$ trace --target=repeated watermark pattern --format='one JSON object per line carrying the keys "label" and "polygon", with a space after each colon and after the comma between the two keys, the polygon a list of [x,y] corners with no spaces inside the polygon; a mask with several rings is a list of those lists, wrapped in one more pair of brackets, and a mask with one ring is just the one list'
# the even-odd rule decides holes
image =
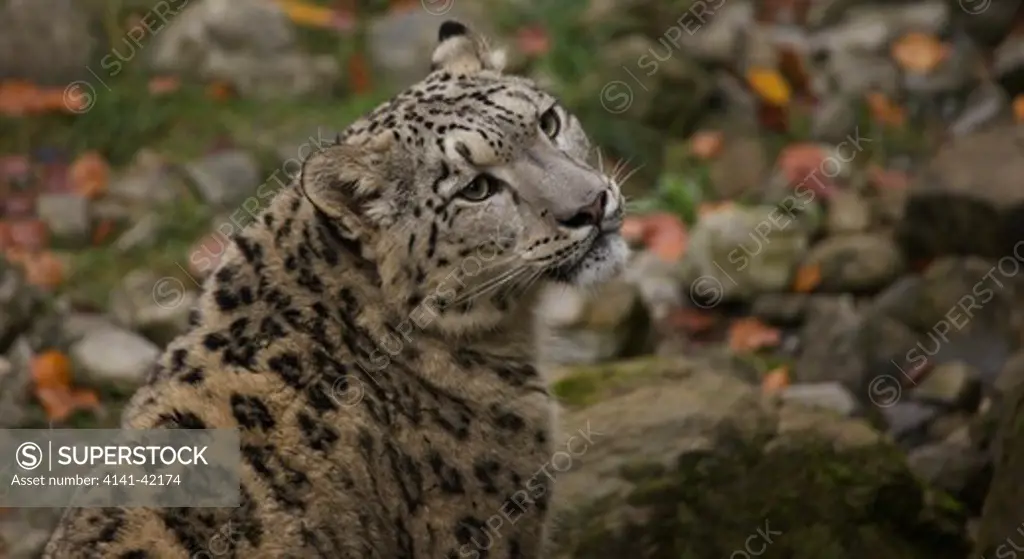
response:
{"label": "repeated watermark pattern", "polygon": [[763,527],[759,527],[744,540],[742,548],[734,550],[729,556],[729,559],[749,559],[763,555],[770,545],[774,543],[773,537],[777,537],[784,534],[780,531],[775,531],[770,528],[769,519],[765,518]]}
{"label": "repeated watermark pattern", "polygon": [[[674,56],[683,47],[679,42],[684,32],[691,36],[698,32],[724,4],[726,0],[698,0],[659,37],[658,42],[664,50],[653,48],[649,49],[648,54],[641,55],[636,62],[634,68],[625,65],[621,67],[637,85],[646,92],[650,91],[636,72],[642,72],[645,77],[649,78],[657,73],[661,64]],[[605,110],[613,114],[622,114],[632,106],[634,96],[632,87],[626,80],[612,80],[604,85],[599,94],[601,103]]]}
{"label": "repeated watermark pattern", "polygon": [[594,443],[594,439],[605,434],[593,430],[588,420],[585,428],[580,429],[566,440],[564,448],[554,452],[548,460],[506,501],[485,522],[483,541],[477,541],[475,536],[459,549],[459,557],[479,559],[488,555],[488,551],[502,538],[501,531],[502,527],[508,525],[513,526],[529,512],[531,506],[546,494],[555,481],[555,473],[565,473],[572,469],[576,461],[587,453]]}
{"label": "repeated watermark pattern", "polygon": [[436,16],[440,16],[448,13],[452,8],[454,6],[455,0],[421,0],[421,4],[424,10],[429,14]]}
{"label": "repeated watermark pattern", "polygon": [[[1012,254],[1001,258],[972,286],[970,292],[963,295],[927,332],[927,342],[920,341],[905,353],[903,362],[910,369],[910,373],[894,359],[891,362],[900,375],[912,385],[917,386],[916,374],[927,367],[929,358],[936,356],[944,346],[950,342],[949,335],[963,330],[979,312],[995,299],[996,292],[1007,287],[1004,282],[1016,277],[1021,273],[1024,262],[1024,241],[1019,241],[1013,247]],[[872,403],[879,407],[885,408],[893,406],[900,400],[904,384],[897,375],[881,374],[872,379],[868,385],[868,396]]]}
{"label": "repeated watermark pattern", "polygon": [[986,11],[990,6],[993,0],[959,0],[959,5],[963,11],[971,15],[978,15]]}
{"label": "repeated watermark pattern", "polygon": [[[771,210],[767,218],[756,224],[748,234],[753,242],[751,248],[741,242],[725,256],[734,274],[742,272],[771,244],[772,235],[786,230],[799,219],[799,215],[807,210],[826,187],[822,182],[823,178],[830,179],[837,177],[845,166],[851,162],[865,149],[864,145],[873,140],[860,135],[860,127],[835,147],[833,153],[822,160],[817,168],[813,169],[793,187],[793,192],[789,194]],[[703,275],[690,284],[689,293],[691,302],[698,307],[706,309],[717,306],[724,298],[726,289],[721,280],[714,275]],[[721,263],[713,261],[714,265],[729,282],[738,286],[737,282]]]}
{"label": "repeated watermark pattern", "polygon": [[122,73],[126,65],[136,58],[143,49],[145,38],[154,36],[166,28],[170,20],[177,16],[188,4],[190,0],[159,0],[154,7],[141,17],[133,28],[129,30],[121,40],[122,44],[113,46],[110,52],[100,59],[100,73],[89,66],[85,66],[97,83],[87,80],[79,80],[72,82],[65,87],[63,94],[64,105],[69,111],[80,114],[90,111],[97,101],[97,93],[96,84],[100,85],[108,91],[113,91],[104,79],[111,79]]}
{"label": "repeated watermark pattern", "polygon": [[[305,158],[326,148],[334,143],[335,136],[324,136],[322,128],[318,128],[315,136],[311,134],[299,147],[295,156],[288,159],[255,189],[254,195],[247,197],[227,219],[214,227],[214,233],[188,255],[188,262],[192,270],[202,275],[212,272],[221,256],[230,244],[233,237],[244,228],[255,221],[267,207],[276,194],[285,188],[298,176]],[[156,305],[167,310],[174,309],[185,302],[187,290],[184,282],[177,277],[167,276],[156,281],[152,289],[152,297]],[[203,285],[188,269],[179,262],[177,266],[181,271],[198,289]]]}

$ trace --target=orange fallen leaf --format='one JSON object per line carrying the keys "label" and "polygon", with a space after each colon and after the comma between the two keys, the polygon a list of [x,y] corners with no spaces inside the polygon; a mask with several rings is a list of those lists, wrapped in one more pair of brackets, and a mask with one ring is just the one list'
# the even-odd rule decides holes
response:
{"label": "orange fallen leaf", "polygon": [[698,219],[704,218],[712,214],[720,212],[735,207],[735,202],[730,200],[715,202],[703,202],[698,205],[697,211]]}
{"label": "orange fallen leaf", "polygon": [[743,318],[737,320],[730,326],[728,336],[729,347],[736,353],[746,353],[777,346],[781,340],[781,332],[777,329],[767,325],[755,318]]}
{"label": "orange fallen leaf", "polygon": [[37,387],[46,389],[63,388],[68,388],[72,383],[71,361],[63,352],[56,350],[47,350],[36,355],[31,361],[30,367],[33,380]]}
{"label": "orange fallen leaf", "polygon": [[891,52],[892,57],[900,67],[906,71],[923,74],[929,73],[942,63],[950,55],[951,47],[930,34],[918,32],[910,32],[900,38],[892,45]]}
{"label": "orange fallen leaf", "polygon": [[696,132],[691,138],[690,143],[690,153],[701,160],[710,160],[718,156],[722,151],[724,144],[724,135],[721,131],[713,130],[705,130]]}
{"label": "orange fallen leaf", "polygon": [[764,129],[768,131],[780,133],[788,133],[790,126],[788,106],[776,105],[759,98],[756,110],[757,123]]}
{"label": "orange fallen leaf", "polygon": [[31,251],[41,250],[49,245],[49,231],[45,223],[38,219],[20,219],[8,221],[0,221],[0,249],[6,249],[13,248]]}
{"label": "orange fallen leaf", "polygon": [[181,88],[181,81],[179,77],[175,76],[158,76],[151,79],[148,84],[148,89],[150,94],[156,96],[172,93]]}
{"label": "orange fallen leaf", "polygon": [[69,175],[72,187],[76,192],[88,198],[94,198],[104,193],[108,185],[110,177],[110,168],[108,162],[97,152],[91,151],[83,154],[76,159],[69,168]]}
{"label": "orange fallen leaf", "polygon": [[205,90],[206,97],[216,101],[225,101],[231,99],[234,95],[234,89],[232,85],[223,81],[217,81],[208,85]]}
{"label": "orange fallen leaf", "polygon": [[666,319],[667,324],[669,327],[681,330],[689,334],[698,334],[706,332],[714,327],[718,321],[714,314],[705,310],[688,307],[683,307],[672,311]]}
{"label": "orange fallen leaf", "polygon": [[643,237],[645,246],[652,252],[667,262],[677,262],[686,252],[688,236],[685,226],[679,217],[674,214],[661,212],[641,216],[645,224]]}
{"label": "orange fallen leaf", "polygon": [[828,198],[836,186],[830,177],[826,173],[825,169],[829,154],[822,146],[812,143],[796,143],[788,146],[782,150],[777,161],[777,166],[789,183],[795,187],[804,187],[824,198]]}
{"label": "orange fallen leaf", "polygon": [[335,11],[330,8],[319,6],[307,2],[286,0],[284,1],[278,1],[287,17],[296,24],[314,27],[327,28],[331,27],[335,16]]}
{"label": "orange fallen leaf", "polygon": [[799,267],[796,273],[793,287],[793,291],[800,293],[809,293],[815,289],[821,282],[822,277],[820,265],[807,265]]}
{"label": "orange fallen leaf", "polygon": [[916,273],[924,273],[930,266],[935,259],[929,258],[919,258],[910,260],[909,265],[910,270]]}
{"label": "orange fallen leaf", "polygon": [[348,67],[348,73],[354,91],[359,94],[365,94],[371,91],[372,85],[368,63],[363,55],[357,53],[349,58]]}
{"label": "orange fallen leaf", "polygon": [[516,34],[516,39],[519,51],[528,56],[536,56],[546,54],[550,49],[550,37],[544,27],[537,25],[521,28]]}
{"label": "orange fallen leaf", "polygon": [[100,406],[99,397],[91,390],[76,389],[72,390],[66,387],[58,388],[36,388],[35,394],[48,418],[52,421],[59,422],[64,420],[77,410],[97,410]]}
{"label": "orange fallen leaf", "polygon": [[788,367],[784,366],[780,366],[766,373],[762,380],[761,387],[763,393],[770,394],[775,394],[782,391],[790,385],[790,377]]}
{"label": "orange fallen leaf", "polygon": [[65,277],[64,264],[51,252],[41,252],[30,254],[23,263],[26,273],[26,280],[31,284],[48,290],[53,289],[63,283]]}
{"label": "orange fallen leaf", "polygon": [[625,240],[632,244],[638,244],[642,243],[646,229],[646,225],[641,217],[633,216],[627,216],[623,221],[620,233]]}
{"label": "orange fallen leaf", "polygon": [[92,243],[95,246],[101,245],[105,240],[109,238],[114,228],[114,222],[110,219],[106,219],[97,224],[97,225],[93,232]]}
{"label": "orange fallen leaf", "polygon": [[1024,94],[1019,94],[1014,98],[1013,103],[1013,111],[1015,118],[1018,122],[1024,122]]}
{"label": "orange fallen leaf", "polygon": [[875,120],[887,126],[899,127],[904,125],[906,121],[906,111],[887,97],[883,92],[867,92],[866,97],[867,105],[872,116]]}
{"label": "orange fallen leaf", "polygon": [[774,106],[784,106],[788,104],[792,95],[791,88],[783,76],[775,69],[757,67],[753,67],[747,71],[747,81],[751,88],[765,101]]}
{"label": "orange fallen leaf", "polygon": [[806,68],[804,60],[795,48],[787,46],[779,47],[779,60],[778,65],[780,74],[787,83],[791,84],[793,90],[796,95],[806,97],[812,97],[811,90],[811,78]]}

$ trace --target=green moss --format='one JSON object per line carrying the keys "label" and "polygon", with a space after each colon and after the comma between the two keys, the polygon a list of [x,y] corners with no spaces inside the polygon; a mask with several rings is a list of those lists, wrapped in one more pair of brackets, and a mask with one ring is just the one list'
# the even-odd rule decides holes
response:
{"label": "green moss", "polygon": [[562,404],[569,407],[585,407],[604,399],[611,394],[628,390],[650,379],[650,375],[662,375],[686,372],[677,362],[651,357],[644,357],[607,364],[578,366],[571,367],[570,373],[553,384],[552,391]]}
{"label": "green moss", "polygon": [[[812,438],[764,452],[764,440],[730,434],[711,450],[682,453],[671,472],[653,464],[632,463],[622,474],[634,484],[624,504],[608,498],[584,507],[574,517],[575,527],[561,556],[599,559],[625,557],[640,559],[729,557],[748,544],[764,558],[834,559],[867,557],[904,558],[962,558],[965,552],[959,529],[961,518],[946,511],[930,511],[925,503],[925,489],[910,475],[899,452],[886,444],[837,453],[829,441]],[[632,511],[626,519],[619,516],[625,509]]]}

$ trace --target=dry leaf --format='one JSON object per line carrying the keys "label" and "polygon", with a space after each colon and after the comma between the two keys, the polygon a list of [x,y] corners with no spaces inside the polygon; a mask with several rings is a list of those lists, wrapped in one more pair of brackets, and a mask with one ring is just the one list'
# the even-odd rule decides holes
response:
{"label": "dry leaf", "polygon": [[96,246],[100,245],[109,238],[114,228],[114,222],[110,219],[105,219],[98,223],[94,230],[92,238],[92,244]]}
{"label": "dry leaf", "polygon": [[1013,113],[1017,122],[1024,122],[1024,94],[1019,94],[1014,98],[1013,103]]}
{"label": "dry leaf", "polygon": [[713,130],[703,130],[695,133],[690,140],[690,153],[701,160],[710,160],[718,156],[721,152],[724,146],[724,135],[721,131]]}
{"label": "dry leaf", "polygon": [[762,380],[761,387],[763,392],[767,394],[775,394],[780,392],[790,385],[790,377],[788,367],[784,366],[780,366],[766,373]]}
{"label": "dry leaf", "polygon": [[672,328],[681,330],[689,334],[698,334],[706,332],[712,329],[718,322],[716,315],[705,310],[688,307],[681,307],[670,312],[666,319],[667,325]]}
{"label": "dry leaf", "polygon": [[12,248],[30,251],[38,251],[49,245],[49,231],[45,223],[38,219],[20,219],[8,221],[0,221],[0,249],[8,249]]}
{"label": "dry leaf", "polygon": [[633,216],[627,216],[623,221],[620,233],[627,242],[633,245],[642,244],[646,228],[645,223],[641,217]]}
{"label": "dry leaf", "polygon": [[698,219],[703,219],[709,215],[735,207],[735,202],[730,200],[715,202],[703,202],[698,205],[697,212]]}
{"label": "dry leaf", "polygon": [[71,362],[67,355],[57,350],[48,350],[38,354],[32,359],[30,369],[35,386],[42,388],[69,388],[72,381]]}
{"label": "dry leaf", "polygon": [[800,54],[793,48],[784,46],[779,48],[779,60],[778,65],[780,74],[787,83],[791,85],[792,89],[797,95],[805,97],[813,97],[811,90],[811,78],[805,66],[804,61]]}
{"label": "dry leaf", "polygon": [[358,94],[368,94],[372,89],[369,67],[365,58],[362,54],[356,52],[349,60],[348,67],[349,77],[354,91]]}
{"label": "dry leaf", "polygon": [[790,86],[779,72],[773,69],[754,67],[747,71],[747,79],[748,83],[761,99],[774,106],[786,106],[790,101],[792,94]]}
{"label": "dry leaf", "polygon": [[634,229],[639,228],[643,244],[646,248],[666,262],[677,262],[686,252],[688,234],[685,226],[679,217],[674,214],[663,212],[658,212],[635,217],[641,223],[630,226]]}
{"label": "dry leaf", "polygon": [[746,353],[777,346],[781,340],[781,334],[779,330],[763,323],[755,318],[743,318],[737,320],[730,326],[728,336],[729,347],[736,353]]}
{"label": "dry leaf", "polygon": [[887,126],[898,127],[903,126],[906,121],[906,111],[901,107],[893,102],[883,92],[868,92],[866,95],[867,104],[873,119]]}
{"label": "dry leaf", "polygon": [[313,27],[326,28],[334,28],[336,24],[336,11],[329,8],[315,5],[307,2],[295,0],[279,0],[278,3],[286,15],[296,24]]}
{"label": "dry leaf", "polygon": [[793,291],[800,293],[809,293],[815,289],[821,282],[822,277],[820,265],[807,265],[799,267],[796,273],[793,287]]}
{"label": "dry leaf", "polygon": [[207,86],[205,90],[205,95],[209,98],[216,101],[226,101],[230,99],[234,96],[234,89],[231,84],[223,81],[215,81]]}
{"label": "dry leaf", "polygon": [[35,389],[35,395],[41,404],[47,416],[51,421],[59,422],[64,420],[77,410],[97,410],[100,406],[99,398],[94,391],[78,389],[73,390],[66,387],[59,388],[39,388]]}
{"label": "dry leaf", "polygon": [[795,187],[801,186],[812,191],[818,196],[825,198],[830,197],[836,186],[830,177],[824,172],[829,154],[824,147],[813,143],[797,143],[788,146],[781,151],[777,162],[777,166],[789,184]]}
{"label": "dry leaf", "polygon": [[932,35],[919,32],[910,32],[899,39],[892,45],[891,54],[898,66],[907,71],[922,74],[926,74],[932,71],[942,63],[949,55],[952,49],[949,45],[942,42]]}
{"label": "dry leaf", "polygon": [[91,199],[99,196],[106,191],[110,177],[110,168],[107,162],[98,152],[90,151],[79,156],[72,164],[69,170],[69,176],[74,190],[81,195]]}
{"label": "dry leaf", "polygon": [[172,93],[181,88],[181,81],[179,77],[175,76],[159,76],[151,79],[148,84],[148,89],[150,94],[156,96]]}
{"label": "dry leaf", "polygon": [[63,282],[65,276],[63,263],[54,253],[46,251],[47,252],[31,253],[23,263],[26,273],[26,278],[29,283],[38,287],[49,290],[56,288]]}
{"label": "dry leaf", "polygon": [[519,51],[528,56],[536,56],[546,54],[550,49],[550,38],[544,27],[537,25],[521,28],[516,34],[516,40]]}

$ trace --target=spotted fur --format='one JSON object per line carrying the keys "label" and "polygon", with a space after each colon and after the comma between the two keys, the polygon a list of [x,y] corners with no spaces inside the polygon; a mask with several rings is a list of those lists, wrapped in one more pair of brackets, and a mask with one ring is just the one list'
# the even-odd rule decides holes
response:
{"label": "spotted fur", "polygon": [[241,507],[216,509],[69,509],[45,550],[47,558],[327,557],[332,558],[537,558],[540,554],[552,480],[543,468],[551,454],[553,414],[547,391],[533,364],[532,309],[538,285],[551,280],[585,284],[602,281],[619,270],[627,252],[618,231],[623,206],[616,182],[586,162],[591,149],[575,118],[529,80],[501,74],[480,41],[458,22],[443,23],[429,77],[351,125],[335,144],[307,158],[297,184],[277,195],[259,221],[238,234],[206,284],[190,331],[172,342],[124,413],[124,427],[181,429],[236,428],[241,433]]}

